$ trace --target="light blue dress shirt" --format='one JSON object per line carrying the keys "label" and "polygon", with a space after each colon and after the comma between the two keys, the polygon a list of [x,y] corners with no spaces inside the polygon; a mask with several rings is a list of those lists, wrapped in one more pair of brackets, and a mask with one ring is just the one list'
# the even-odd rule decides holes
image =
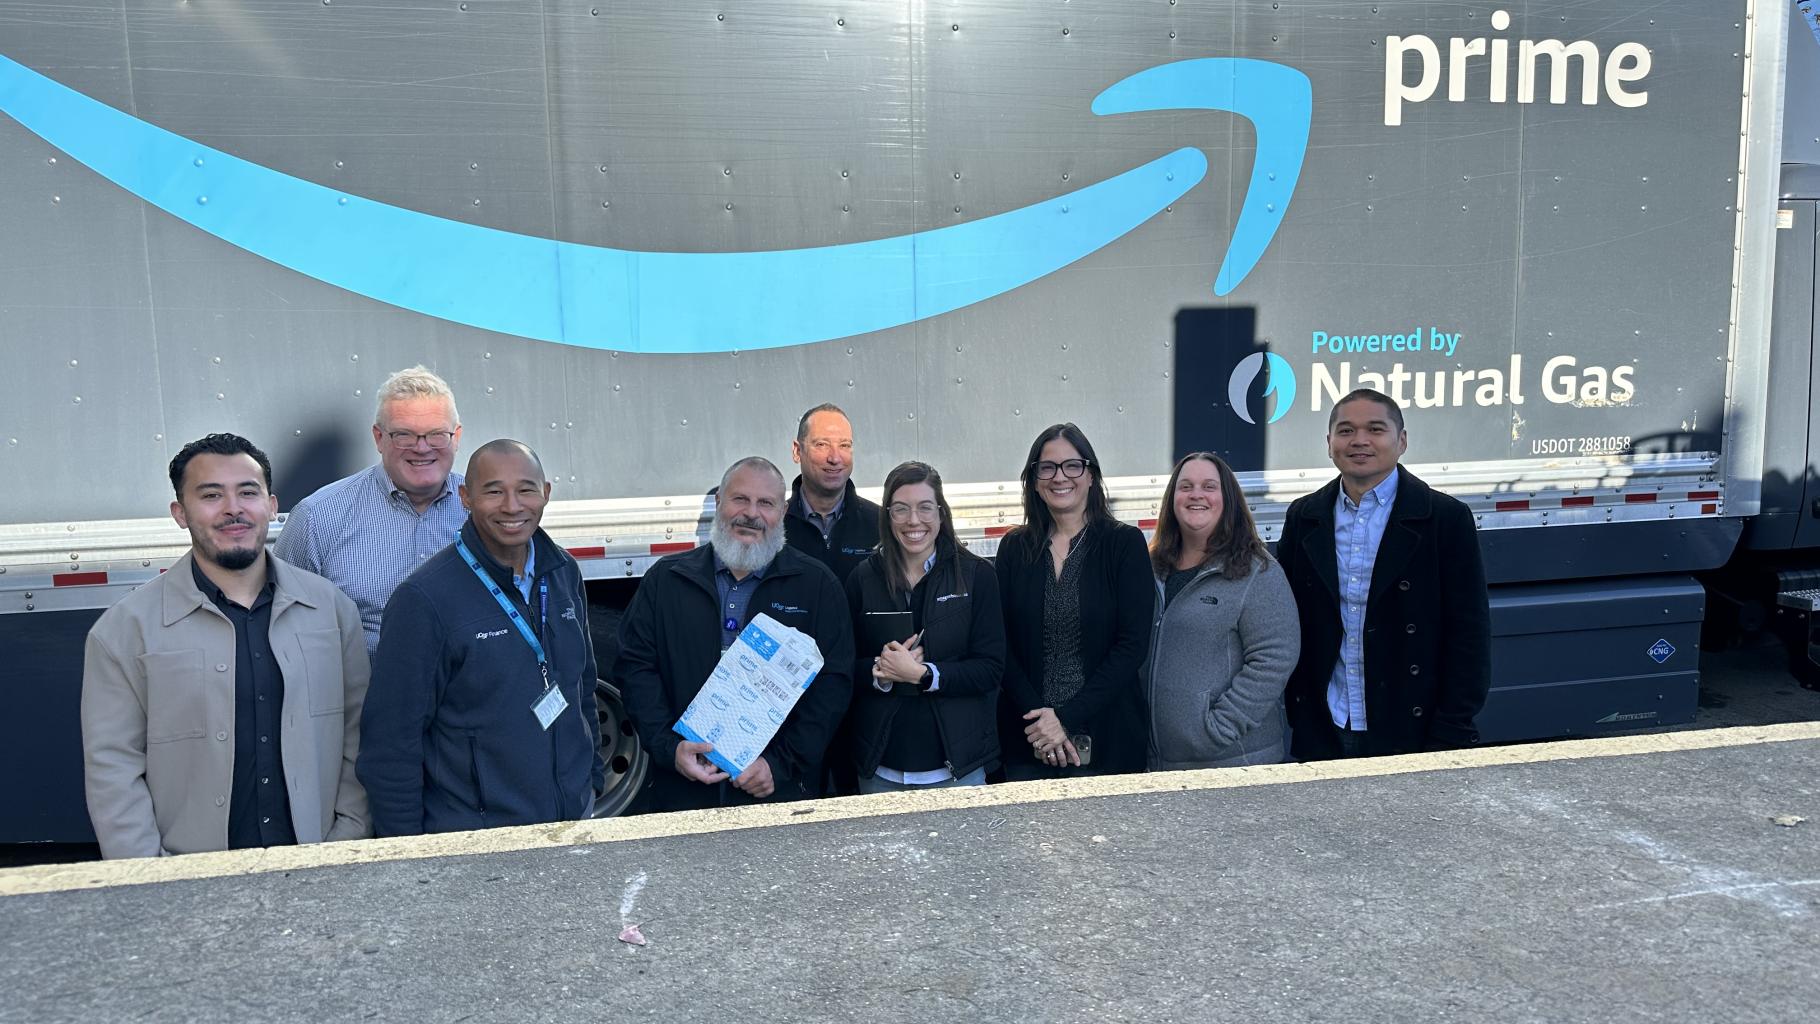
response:
{"label": "light blue dress shirt", "polygon": [[1341,486],[1335,508],[1335,548],[1343,632],[1340,654],[1328,686],[1327,701],[1332,721],[1339,728],[1362,732],[1367,729],[1363,648],[1365,617],[1375,562],[1396,494],[1400,471],[1394,467],[1388,477],[1354,503]]}
{"label": "light blue dress shirt", "polygon": [[[527,550],[525,564],[522,574],[515,574],[513,578],[528,607],[531,597],[532,584],[535,577],[534,557],[535,553],[535,546],[533,542]],[[541,622],[537,624],[541,627]]]}
{"label": "light blue dress shirt", "polygon": [[463,475],[451,472],[442,493],[420,514],[407,496],[397,489],[380,464],[327,485],[297,503],[290,513],[272,550],[279,558],[327,578],[353,600],[360,611],[369,658],[375,653],[384,608],[395,588],[424,561],[453,542],[467,516],[457,494]]}

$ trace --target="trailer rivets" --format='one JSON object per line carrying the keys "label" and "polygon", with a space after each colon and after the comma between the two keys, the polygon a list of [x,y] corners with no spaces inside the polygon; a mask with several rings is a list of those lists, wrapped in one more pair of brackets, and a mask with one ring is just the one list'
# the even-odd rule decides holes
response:
{"label": "trailer rivets", "polygon": [[80,395],[78,395],[73,397],[73,404],[80,404],[82,400]]}
{"label": "trailer rivets", "polygon": [[52,200],[51,200],[53,204],[60,204],[61,200],[60,195],[53,195]]}
{"label": "trailer rivets", "polygon": [[53,166],[57,164],[57,158],[53,156],[46,159],[48,164]]}
{"label": "trailer rivets", "polygon": [[344,196],[338,198],[338,205],[346,206],[348,202],[348,197]]}
{"label": "trailer rivets", "polygon": [[206,205],[209,201],[207,195],[202,195],[197,197],[197,205]]}
{"label": "trailer rivets", "polygon": [[485,390],[486,394],[490,395],[495,393],[495,390],[493,386],[488,386]]}

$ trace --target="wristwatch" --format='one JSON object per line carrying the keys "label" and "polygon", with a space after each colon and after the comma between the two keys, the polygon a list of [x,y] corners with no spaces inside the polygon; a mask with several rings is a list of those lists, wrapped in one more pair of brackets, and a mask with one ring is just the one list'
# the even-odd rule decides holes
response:
{"label": "wristwatch", "polygon": [[924,671],[920,678],[917,680],[916,684],[920,691],[924,693],[928,692],[933,684],[935,676],[933,666],[925,665]]}

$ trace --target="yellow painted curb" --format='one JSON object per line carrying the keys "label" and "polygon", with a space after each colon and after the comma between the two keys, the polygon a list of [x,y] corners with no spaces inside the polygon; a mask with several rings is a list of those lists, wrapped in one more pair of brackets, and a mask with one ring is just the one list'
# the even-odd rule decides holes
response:
{"label": "yellow painted curb", "polygon": [[1567,741],[1355,760],[1098,777],[888,794],[442,834],[117,861],[50,865],[0,870],[0,897],[302,870],[336,866],[507,852],[972,808],[988,808],[1097,797],[1199,791],[1698,750],[1820,739],[1820,721]]}

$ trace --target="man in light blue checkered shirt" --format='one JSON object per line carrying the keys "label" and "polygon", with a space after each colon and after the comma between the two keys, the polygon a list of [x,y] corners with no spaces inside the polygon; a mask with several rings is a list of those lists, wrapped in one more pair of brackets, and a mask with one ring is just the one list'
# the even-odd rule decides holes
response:
{"label": "man in light blue checkered shirt", "polygon": [[355,602],[360,611],[369,658],[377,648],[382,612],[394,589],[422,562],[452,542],[467,516],[456,491],[463,477],[452,470],[462,432],[452,391],[442,379],[421,365],[392,374],[379,390],[373,435],[381,462],[324,487],[297,503],[285,522],[273,549],[278,558],[328,578]]}

